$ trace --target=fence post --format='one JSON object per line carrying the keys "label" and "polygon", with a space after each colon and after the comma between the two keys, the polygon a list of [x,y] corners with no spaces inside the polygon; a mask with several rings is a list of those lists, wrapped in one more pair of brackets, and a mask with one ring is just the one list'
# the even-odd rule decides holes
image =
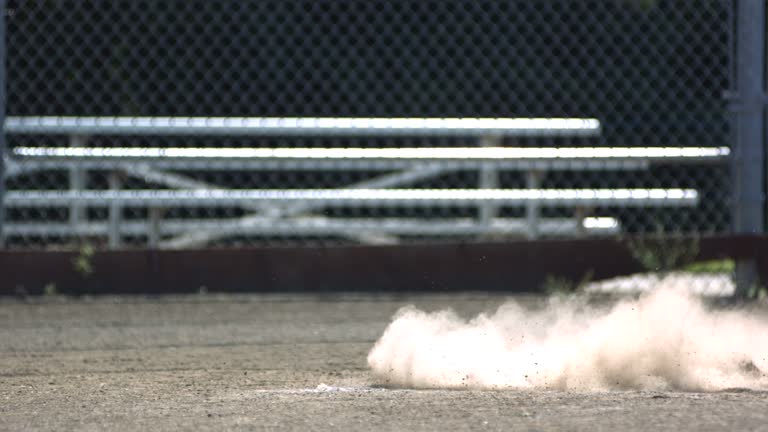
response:
{"label": "fence post", "polygon": [[[733,189],[732,194],[732,229],[734,234],[762,234],[764,230],[765,149],[765,0],[737,0],[736,4],[735,27],[732,31],[735,44],[735,72],[734,117],[735,141],[733,145],[731,164]],[[741,259],[736,261],[736,295],[743,298],[758,281],[757,271],[754,259]]]}
{"label": "fence post", "polygon": [[6,47],[5,22],[9,14],[5,0],[0,0],[0,31],[0,249],[5,247],[5,243],[4,228],[5,216],[4,195],[5,197],[5,170],[6,144],[4,128],[6,107],[6,81],[5,65]]}

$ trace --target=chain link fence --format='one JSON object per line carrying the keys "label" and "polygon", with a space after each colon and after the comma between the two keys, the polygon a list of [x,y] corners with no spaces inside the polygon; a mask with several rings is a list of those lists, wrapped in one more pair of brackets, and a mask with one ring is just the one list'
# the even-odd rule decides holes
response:
{"label": "chain link fence", "polygon": [[[7,4],[7,121],[29,122],[39,129],[6,128],[8,144],[6,242],[10,248],[129,247],[209,247],[251,245],[382,244],[454,240],[558,237],[652,233],[713,234],[730,230],[730,178],[727,158],[732,142],[731,119],[723,93],[732,87],[732,6],[730,1],[617,0],[613,1],[404,0],[100,1],[22,0]],[[143,120],[155,125],[202,121],[208,127],[236,116],[240,125],[248,121],[321,121],[328,118],[356,118],[369,123],[354,133],[304,133],[297,131],[238,133],[62,128],[63,116],[116,117],[136,126]],[[423,129],[397,132],[407,118],[424,126],[424,118],[506,119],[519,129],[488,130],[483,123],[464,130]],[[563,130],[556,121],[530,128],[527,119],[571,119],[590,130]],[[389,118],[384,134],[369,122]],[[45,120],[58,127],[43,131]],[[299,151],[283,158],[279,150]]]}

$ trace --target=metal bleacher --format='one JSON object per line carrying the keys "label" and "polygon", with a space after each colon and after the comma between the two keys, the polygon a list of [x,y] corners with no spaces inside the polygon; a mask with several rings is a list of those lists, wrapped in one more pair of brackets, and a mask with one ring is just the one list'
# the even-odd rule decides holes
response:
{"label": "metal bleacher", "polygon": [[[10,190],[5,197],[6,207],[68,207],[69,222],[9,222],[5,228],[7,235],[53,235],[65,237],[95,236],[108,238],[109,247],[120,247],[122,236],[143,236],[150,247],[173,248],[194,247],[234,235],[337,235],[368,243],[394,243],[399,236],[416,235],[455,236],[504,234],[533,237],[546,236],[617,234],[622,229],[616,218],[587,214],[588,207],[606,205],[627,207],[696,206],[700,198],[696,189],[541,189],[542,173],[548,170],[643,170],[658,162],[677,163],[720,161],[728,157],[729,148],[682,147],[528,148],[500,146],[503,137],[599,136],[601,127],[597,119],[555,118],[337,118],[171,117],[7,117],[5,124],[6,134],[69,136],[69,147],[21,146],[13,147],[6,171],[8,177],[48,170],[66,170],[70,176],[67,190]],[[360,137],[459,136],[478,140],[475,147],[341,148],[219,148],[157,147],[88,147],[88,137],[104,135],[161,136],[351,136]],[[357,170],[382,171],[378,177],[334,189],[232,189],[194,179],[177,171],[214,170]],[[478,208],[477,218],[330,218],[316,213],[330,206],[370,207],[469,206]],[[407,188],[409,184],[449,172],[469,169],[479,171],[477,189],[437,189]],[[163,208],[237,207],[248,211],[244,216],[218,219],[163,218]],[[120,175],[109,175],[109,189],[87,191],[84,177],[89,170],[110,171],[164,187],[149,189],[121,189]],[[498,170],[525,171],[527,188],[506,190],[498,187]],[[573,218],[543,218],[540,210],[544,205],[577,208]],[[148,217],[145,221],[122,220],[123,208],[146,208]],[[498,217],[500,206],[525,207],[525,218]],[[108,207],[109,220],[87,220],[87,207]]]}

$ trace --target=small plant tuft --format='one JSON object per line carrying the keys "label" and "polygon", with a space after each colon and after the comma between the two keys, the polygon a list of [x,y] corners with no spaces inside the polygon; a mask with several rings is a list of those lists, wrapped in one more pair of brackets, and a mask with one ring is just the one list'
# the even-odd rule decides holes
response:
{"label": "small plant tuft", "polygon": [[647,271],[666,273],[682,266],[687,265],[694,261],[700,250],[700,242],[698,237],[690,237],[665,233],[659,228],[655,235],[628,239],[627,243],[631,254]]}
{"label": "small plant tuft", "polygon": [[550,274],[546,276],[542,286],[543,291],[550,296],[557,296],[574,294],[582,291],[585,286],[592,280],[594,271],[590,270],[584,274],[581,279],[577,281],[573,281],[567,278],[553,275]]}
{"label": "small plant tuft", "polygon": [[768,298],[768,289],[764,286],[757,284],[750,287],[746,294],[746,299],[751,300],[763,301]]}
{"label": "small plant tuft", "polygon": [[56,284],[52,282],[49,282],[44,286],[43,293],[46,296],[54,296],[58,295],[58,290]]}
{"label": "small plant tuft", "polygon": [[73,266],[75,270],[84,277],[90,276],[94,271],[92,260],[95,253],[95,250],[93,246],[89,244],[86,244],[81,247],[77,256],[72,261]]}
{"label": "small plant tuft", "polygon": [[683,271],[691,273],[703,274],[720,273],[725,273],[732,274],[735,270],[735,261],[732,259],[725,259],[721,260],[714,260],[695,262],[687,265],[682,268]]}

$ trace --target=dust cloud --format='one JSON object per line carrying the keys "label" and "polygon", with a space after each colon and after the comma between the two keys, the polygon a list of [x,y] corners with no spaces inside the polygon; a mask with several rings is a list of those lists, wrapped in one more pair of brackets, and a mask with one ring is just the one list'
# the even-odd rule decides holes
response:
{"label": "dust cloud", "polygon": [[552,297],[542,310],[528,310],[513,302],[507,303],[491,314],[482,314],[468,321],[451,311],[427,313],[411,307],[401,309],[368,355],[368,362],[380,384],[396,387],[427,388],[467,388],[474,389],[521,388],[590,391],[626,389],[655,390],[713,391],[736,388],[768,389],[768,319],[764,316],[736,310],[712,310],[687,290],[663,282],[656,290],[634,299],[621,301],[610,307],[590,306],[584,297]]}

